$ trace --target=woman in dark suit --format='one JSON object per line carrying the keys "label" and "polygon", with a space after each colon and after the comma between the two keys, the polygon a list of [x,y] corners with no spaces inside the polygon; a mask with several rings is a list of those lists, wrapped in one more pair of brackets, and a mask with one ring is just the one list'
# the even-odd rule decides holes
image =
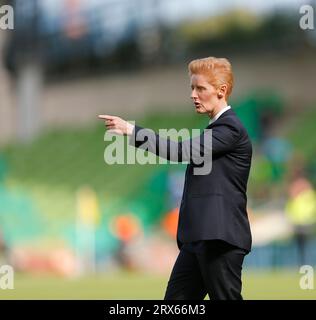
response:
{"label": "woman in dark suit", "polygon": [[[178,161],[188,161],[178,223],[177,241],[180,251],[171,274],[164,299],[203,299],[207,293],[211,299],[242,299],[241,291],[242,287],[241,274],[244,257],[251,251],[251,233],[246,209],[247,203],[246,193],[252,155],[252,146],[246,130],[227,102],[233,88],[233,75],[231,65],[227,59],[221,58],[209,57],[191,61],[188,67],[191,85],[191,98],[197,113],[207,115],[210,119],[209,125],[205,128],[203,134],[195,138],[181,142],[177,142],[163,138],[150,130],[131,124],[116,116],[102,115],[98,117],[105,120],[106,126],[112,133],[130,135],[129,143],[137,148],[145,149],[169,160]],[[203,158],[204,168],[208,168],[199,174],[195,169],[201,168],[201,162],[195,163]],[[206,167],[205,163],[211,164]]]}

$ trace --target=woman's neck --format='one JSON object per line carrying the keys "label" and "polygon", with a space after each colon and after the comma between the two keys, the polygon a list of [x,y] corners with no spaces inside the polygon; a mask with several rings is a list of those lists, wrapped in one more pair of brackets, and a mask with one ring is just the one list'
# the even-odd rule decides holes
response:
{"label": "woman's neck", "polygon": [[228,106],[227,102],[228,101],[224,100],[223,101],[218,104],[218,105],[214,107],[212,111],[209,114],[209,116],[211,119],[215,117],[216,115],[217,114],[222,110]]}

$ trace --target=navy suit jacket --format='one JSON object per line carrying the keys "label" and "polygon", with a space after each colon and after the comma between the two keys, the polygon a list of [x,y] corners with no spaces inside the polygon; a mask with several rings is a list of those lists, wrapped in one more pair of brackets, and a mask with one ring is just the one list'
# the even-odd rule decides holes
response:
{"label": "navy suit jacket", "polygon": [[[195,138],[179,142],[175,142],[170,139],[163,138],[151,130],[136,126],[129,140],[131,145],[147,150],[169,160],[180,162],[188,161],[185,177],[185,181],[179,216],[177,235],[177,242],[180,249],[183,244],[203,240],[222,240],[228,243],[244,249],[248,252],[251,250],[252,237],[247,212],[247,184],[251,165],[252,151],[252,145],[246,130],[233,110],[229,109],[222,114],[218,119],[206,127],[204,131],[211,131],[211,135],[201,135]],[[196,174],[195,169],[202,167],[201,161],[196,161],[196,154],[200,155],[206,162],[211,160],[211,170],[206,174]]]}

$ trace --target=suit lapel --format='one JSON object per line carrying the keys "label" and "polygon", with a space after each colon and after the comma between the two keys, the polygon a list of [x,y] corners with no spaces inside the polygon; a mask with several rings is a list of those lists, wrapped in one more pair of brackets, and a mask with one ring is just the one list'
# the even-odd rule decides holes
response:
{"label": "suit lapel", "polygon": [[206,129],[211,129],[216,121],[217,121],[221,120],[230,115],[234,115],[235,114],[233,110],[230,107],[230,109],[223,113],[218,119],[207,126]]}

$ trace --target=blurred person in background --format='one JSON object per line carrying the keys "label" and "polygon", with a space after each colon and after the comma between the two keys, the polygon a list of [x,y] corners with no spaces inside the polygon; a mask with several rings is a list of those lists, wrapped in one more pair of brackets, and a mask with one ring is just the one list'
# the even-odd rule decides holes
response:
{"label": "blurred person in background", "polygon": [[306,250],[309,238],[312,236],[316,228],[316,194],[312,185],[302,170],[297,169],[292,174],[291,182],[289,183],[288,192],[289,198],[285,210],[287,217],[293,228],[295,241],[298,252],[298,265],[305,265],[307,262]]}
{"label": "blurred person in background", "polygon": [[118,241],[118,245],[115,257],[120,266],[128,270],[133,270],[134,268],[133,262],[130,256],[129,251],[130,247],[133,243],[142,233],[141,225],[137,218],[137,216],[131,213],[129,214],[125,214],[119,215],[113,218],[111,225],[111,229]]}
{"label": "blurred person in background", "polygon": [[[244,257],[250,252],[252,239],[246,208],[247,204],[247,198],[246,193],[252,155],[252,146],[246,130],[241,122],[227,102],[233,88],[233,74],[230,62],[223,58],[208,57],[191,61],[188,67],[191,83],[191,98],[197,113],[204,114],[210,118],[209,124],[204,131],[211,132],[210,136],[201,135],[195,138],[180,142],[176,142],[159,136],[150,130],[135,126],[116,116],[106,115],[98,116],[105,121],[106,128],[112,133],[130,136],[129,143],[135,147],[145,149],[166,159],[179,162],[189,161],[186,171],[184,189],[180,209],[177,236],[177,240],[180,251],[172,271],[165,294],[166,300],[192,299],[203,300],[207,293],[211,299],[228,300],[242,300],[241,291],[242,287],[241,274]],[[193,154],[202,154],[205,162],[211,158],[211,170],[201,175],[196,175],[194,170],[201,166],[196,164]],[[164,155],[162,150],[168,150]]]}
{"label": "blurred person in background", "polygon": [[0,228],[0,266],[6,263],[8,263],[8,248],[6,243],[2,232]]}

